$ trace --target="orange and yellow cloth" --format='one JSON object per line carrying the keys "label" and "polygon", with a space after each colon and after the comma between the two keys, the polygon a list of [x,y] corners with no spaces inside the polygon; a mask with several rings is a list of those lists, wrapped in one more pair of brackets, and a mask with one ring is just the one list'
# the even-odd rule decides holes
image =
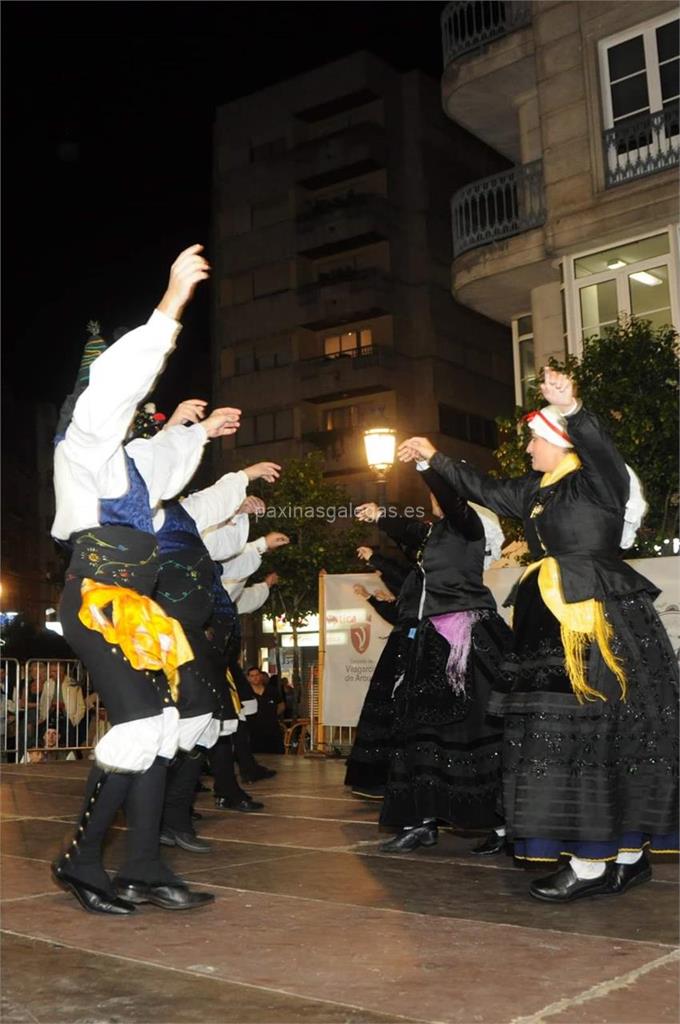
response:
{"label": "orange and yellow cloth", "polygon": [[[168,616],[154,600],[129,589],[101,583],[86,577],[81,584],[82,605],[78,616],[84,626],[100,633],[109,644],[117,644],[135,670],[164,671],[172,697],[177,700],[179,693],[179,667],[195,657],[180,623]],[[111,605],[110,617],[103,610]]]}

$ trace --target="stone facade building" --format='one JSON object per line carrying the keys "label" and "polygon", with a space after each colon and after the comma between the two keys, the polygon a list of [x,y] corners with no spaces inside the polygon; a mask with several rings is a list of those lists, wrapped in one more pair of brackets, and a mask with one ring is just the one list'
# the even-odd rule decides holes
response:
{"label": "stone facade building", "polygon": [[667,0],[648,0],[644,3],[505,0],[501,3],[449,2],[442,15],[444,62],[442,97],[445,114],[512,161],[512,170],[478,180],[458,191],[452,198],[453,236],[452,293],[460,303],[512,327],[516,397],[521,400],[526,379],[551,356],[580,352],[584,337],[595,335],[624,312],[680,328],[677,165],[680,157],[678,6]]}

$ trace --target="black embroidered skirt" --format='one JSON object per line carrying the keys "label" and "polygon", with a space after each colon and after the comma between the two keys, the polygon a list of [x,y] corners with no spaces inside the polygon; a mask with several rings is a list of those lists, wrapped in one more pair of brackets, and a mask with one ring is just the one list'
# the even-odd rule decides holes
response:
{"label": "black embroidered skirt", "polygon": [[501,723],[486,716],[488,701],[502,661],[510,646],[511,636],[509,628],[497,613],[483,610],[474,626],[464,694],[455,694],[445,676],[449,646],[427,619],[420,625],[409,655],[405,676],[395,696],[395,735],[381,824],[391,826],[414,825],[427,818],[435,818],[463,828],[486,828],[502,822],[498,810],[501,770]]}
{"label": "black embroidered skirt", "polygon": [[388,637],[371,679],[357,727],[354,744],[347,762],[345,785],[374,788],[384,786],[387,780],[389,760],[392,752],[394,707],[393,692],[404,641],[402,631],[396,627]]}
{"label": "black embroidered skirt", "polygon": [[564,849],[580,855],[574,843],[617,842],[630,833],[665,837],[677,829],[678,680],[677,665],[668,637],[648,594],[642,593],[607,600],[604,607],[615,634],[611,647],[624,668],[628,683],[628,699],[622,702],[619,684],[604,663],[595,644],[588,653],[588,682],[608,698],[579,704],[574,695],[565,669],[559,622],[543,603],[535,573],[520,586],[515,606],[515,647],[504,668],[507,693],[494,695],[490,708],[505,715],[503,796],[509,837],[516,839],[559,840]]}

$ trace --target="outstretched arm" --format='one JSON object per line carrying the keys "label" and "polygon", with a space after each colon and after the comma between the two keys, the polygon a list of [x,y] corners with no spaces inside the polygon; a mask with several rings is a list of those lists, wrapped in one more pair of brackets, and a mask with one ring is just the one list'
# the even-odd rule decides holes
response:
{"label": "outstretched arm", "polygon": [[497,479],[477,471],[462,461],[454,461],[436,450],[428,439],[414,436],[400,445],[398,453],[400,460],[405,462],[420,460],[428,461],[431,467],[453,487],[460,497],[468,501],[474,501],[504,516],[521,519],[523,512],[523,498],[527,484],[533,478],[529,473],[519,478],[505,479]]}
{"label": "outstretched arm", "polygon": [[122,443],[137,405],[151,389],[175,343],[180,330],[179,318],[199,282],[208,277],[209,265],[201,255],[202,246],[195,245],[181,253],[172,266],[167,290],[158,306],[146,324],[126,334],[106,350],[91,366],[88,386],[76,403],[72,420],[61,445],[62,453],[71,462],[94,472],[108,460]]}

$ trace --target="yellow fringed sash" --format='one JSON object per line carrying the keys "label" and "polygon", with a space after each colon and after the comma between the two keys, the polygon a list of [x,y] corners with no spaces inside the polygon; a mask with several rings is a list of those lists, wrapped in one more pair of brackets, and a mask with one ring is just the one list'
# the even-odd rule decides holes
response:
{"label": "yellow fringed sash", "polygon": [[[177,700],[179,693],[179,666],[193,659],[193,652],[179,622],[167,615],[155,601],[126,588],[101,583],[85,577],[81,584],[82,605],[78,616],[84,626],[100,633],[108,643],[118,645],[135,670],[164,671],[172,697]],[[112,607],[110,620],[102,611],[108,604]]]}
{"label": "yellow fringed sash", "polygon": [[[575,695],[579,703],[599,699],[606,701],[606,697],[588,684],[586,676],[586,650],[589,643],[596,642],[605,663],[618,680],[621,690],[621,700],[627,700],[627,682],[624,671],[611,650],[612,628],[605,615],[603,603],[595,599],[571,603],[564,601],[559,565],[554,557],[548,556],[528,566],[523,575],[522,581],[533,571],[538,570],[538,585],[541,596],[545,604],[559,622],[567,672]],[[580,469],[581,463],[576,454],[570,451],[552,472],[544,474],[541,480],[542,488],[557,482],[569,473]],[[535,511],[538,515],[543,510],[539,506]]]}
{"label": "yellow fringed sash", "polygon": [[232,673],[230,669],[226,669],[226,677],[234,710],[238,716],[242,709],[242,705]]}

